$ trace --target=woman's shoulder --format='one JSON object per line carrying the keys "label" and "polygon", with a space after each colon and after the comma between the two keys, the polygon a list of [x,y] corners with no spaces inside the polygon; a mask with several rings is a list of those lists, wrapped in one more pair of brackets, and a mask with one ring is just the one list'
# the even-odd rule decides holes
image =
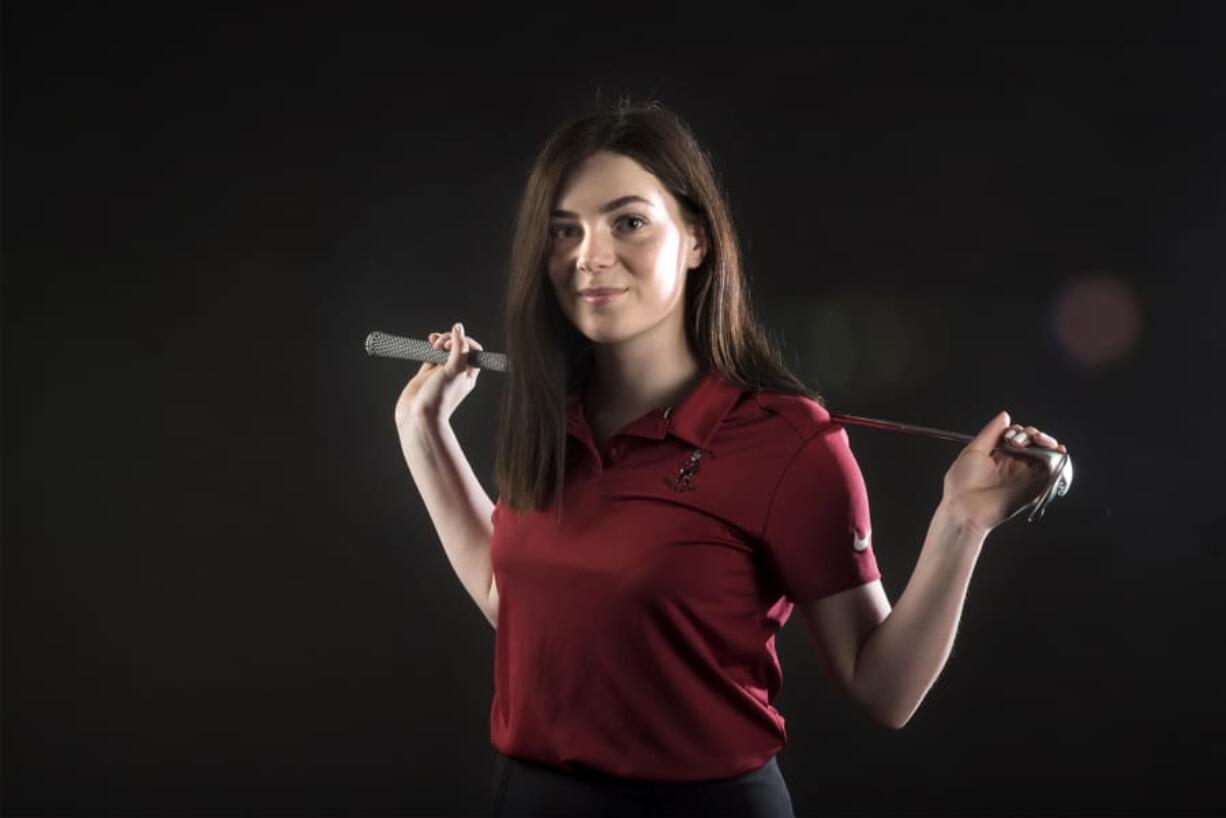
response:
{"label": "woman's shoulder", "polygon": [[801,442],[808,440],[818,433],[839,427],[831,418],[830,413],[820,401],[806,395],[767,389],[762,389],[750,393],[753,402],[759,411],[776,418],[792,430]]}

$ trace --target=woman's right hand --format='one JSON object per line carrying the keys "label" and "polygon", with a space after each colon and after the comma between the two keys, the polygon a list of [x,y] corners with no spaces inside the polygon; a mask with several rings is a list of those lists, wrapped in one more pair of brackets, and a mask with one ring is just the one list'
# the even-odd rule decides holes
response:
{"label": "woman's right hand", "polygon": [[475,388],[480,368],[468,365],[465,356],[472,350],[484,350],[477,341],[464,335],[462,324],[458,322],[449,333],[430,333],[428,340],[435,349],[450,350],[446,363],[440,364],[424,361],[416,374],[403,389],[395,408],[395,421],[398,429],[403,429],[425,418],[447,421],[466,396]]}

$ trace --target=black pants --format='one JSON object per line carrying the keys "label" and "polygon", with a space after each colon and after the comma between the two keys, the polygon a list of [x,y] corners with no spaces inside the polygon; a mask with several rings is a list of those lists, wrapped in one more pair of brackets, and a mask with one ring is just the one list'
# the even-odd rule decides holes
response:
{"label": "black pants", "polygon": [[734,777],[700,782],[655,782],[626,779],[605,775],[592,771],[570,772],[521,760],[495,751],[492,803],[492,816],[689,816],[739,816],[745,818],[794,818],[790,794],[774,757],[762,767]]}

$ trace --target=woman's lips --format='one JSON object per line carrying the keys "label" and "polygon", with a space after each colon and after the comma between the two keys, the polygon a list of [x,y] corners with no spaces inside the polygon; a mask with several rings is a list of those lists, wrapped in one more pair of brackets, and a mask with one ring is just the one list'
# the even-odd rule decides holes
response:
{"label": "woman's lips", "polygon": [[600,304],[605,303],[625,294],[626,290],[602,290],[591,293],[581,292],[580,295],[586,302],[593,304]]}

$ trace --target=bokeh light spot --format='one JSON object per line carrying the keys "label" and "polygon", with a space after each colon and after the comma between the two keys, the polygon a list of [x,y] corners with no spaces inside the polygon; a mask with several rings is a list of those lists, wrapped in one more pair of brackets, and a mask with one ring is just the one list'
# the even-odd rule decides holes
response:
{"label": "bokeh light spot", "polygon": [[1095,273],[1081,275],[1065,283],[1057,294],[1053,303],[1052,329],[1058,344],[1071,361],[1083,367],[1096,368],[1114,363],[1128,355],[1138,343],[1142,324],[1142,314],[1138,299],[1132,286],[1113,274]]}

